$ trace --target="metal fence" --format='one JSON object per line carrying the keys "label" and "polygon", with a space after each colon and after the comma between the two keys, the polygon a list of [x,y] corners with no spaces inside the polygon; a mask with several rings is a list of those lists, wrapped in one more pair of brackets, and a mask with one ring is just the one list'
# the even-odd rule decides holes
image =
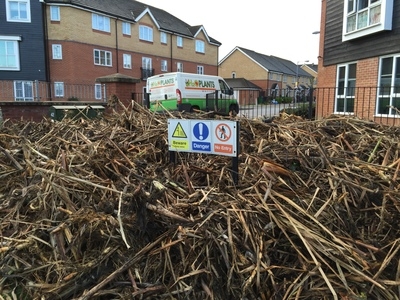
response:
{"label": "metal fence", "polygon": [[[339,86],[330,88],[316,88],[249,90],[235,90],[234,95],[239,104],[239,117],[254,119],[268,120],[283,113],[294,114],[310,119],[326,117],[333,114],[340,115],[351,115],[363,119],[383,124],[400,126],[400,87],[357,87],[347,88]],[[8,81],[2,80],[0,84],[0,101],[61,101],[74,101],[88,102],[95,101],[106,102],[108,96],[105,84],[64,84],[58,87],[56,83],[33,81]],[[146,105],[144,94],[132,92],[131,99],[120,99],[125,101],[133,100],[142,105]]]}
{"label": "metal fence", "polygon": [[6,80],[0,80],[0,101],[12,102],[13,101],[81,101],[85,102],[96,101],[106,101],[106,89],[104,84],[69,84],[58,82],[51,83],[42,81]]}
{"label": "metal fence", "polygon": [[400,93],[396,93],[400,88],[394,87],[360,87],[354,88],[335,87],[333,88],[319,88],[271,90],[266,90],[256,93],[253,91],[238,92],[238,98],[240,105],[240,116],[251,118],[269,119],[283,112],[294,114],[310,119],[326,117],[332,115],[350,115],[362,119],[382,124],[400,126]]}

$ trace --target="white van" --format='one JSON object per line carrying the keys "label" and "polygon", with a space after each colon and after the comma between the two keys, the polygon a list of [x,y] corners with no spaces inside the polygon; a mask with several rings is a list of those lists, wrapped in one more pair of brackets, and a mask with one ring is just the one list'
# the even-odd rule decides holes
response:
{"label": "white van", "polygon": [[154,76],[148,78],[146,88],[148,94],[149,108],[154,111],[173,110],[192,112],[196,110],[213,111],[221,113],[239,112],[239,106],[237,100],[233,95],[233,89],[229,87],[222,77],[217,76],[177,72],[167,73]]}

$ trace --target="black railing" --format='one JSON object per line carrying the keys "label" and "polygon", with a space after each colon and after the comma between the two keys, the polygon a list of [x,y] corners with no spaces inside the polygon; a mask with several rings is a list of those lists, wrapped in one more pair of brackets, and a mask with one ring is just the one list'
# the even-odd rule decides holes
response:
{"label": "black railing", "polygon": [[16,81],[18,85],[12,80],[0,80],[0,101],[10,102],[15,101],[15,102],[50,101],[60,102],[69,101],[76,101],[87,102],[96,101],[105,102],[107,92],[104,84],[65,84],[59,85],[52,83],[41,81]]}
{"label": "black railing", "polygon": [[146,69],[141,67],[140,69],[141,71],[141,80],[148,80],[146,79],[154,75],[155,73],[155,69]]}
{"label": "black railing", "polygon": [[[359,118],[383,124],[400,126],[400,87],[354,87],[348,88],[340,87],[289,89],[243,90],[234,90],[234,97],[239,105],[238,117],[267,120],[284,113],[298,115],[308,119],[319,119],[333,115],[351,115]],[[65,84],[60,92],[53,83],[33,81],[31,86],[22,86],[17,90],[13,81],[2,80],[0,84],[0,101],[4,102],[35,101],[95,101],[106,102],[109,96],[105,84],[93,84],[89,85],[75,84]],[[207,96],[207,111],[228,111],[232,100],[222,101],[214,94]],[[130,99],[144,106],[149,105],[144,94],[133,92]],[[153,75],[154,70],[143,70],[145,76]],[[138,89],[132,84],[132,90]]]}

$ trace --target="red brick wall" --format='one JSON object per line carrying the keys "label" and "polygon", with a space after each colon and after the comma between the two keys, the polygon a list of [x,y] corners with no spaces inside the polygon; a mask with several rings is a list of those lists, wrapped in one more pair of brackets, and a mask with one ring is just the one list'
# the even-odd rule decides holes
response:
{"label": "red brick wall", "polygon": [[44,103],[38,104],[36,101],[31,103],[13,103],[9,105],[4,105],[0,106],[2,113],[3,119],[4,121],[8,120],[12,122],[19,121],[31,121],[38,122],[42,121],[44,117],[48,118],[50,117],[49,113],[50,107],[55,104],[51,103],[43,104]]}

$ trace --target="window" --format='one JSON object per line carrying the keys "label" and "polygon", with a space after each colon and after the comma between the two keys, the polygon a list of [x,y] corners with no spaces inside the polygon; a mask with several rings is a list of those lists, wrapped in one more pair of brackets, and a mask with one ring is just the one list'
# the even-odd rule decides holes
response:
{"label": "window", "polygon": [[226,82],[220,79],[219,80],[220,91],[224,94],[228,94],[229,96],[230,92],[230,89],[228,85],[227,86]]}
{"label": "window", "polygon": [[232,71],[231,78],[236,78],[236,74],[237,73],[233,72]]}
{"label": "window", "polygon": [[92,14],[92,29],[98,30],[101,31],[110,32],[110,19],[107,17],[95,14]]}
{"label": "window", "polygon": [[335,104],[335,113],[354,113],[354,104],[356,81],[356,71],[357,63],[351,63],[344,65],[339,65],[337,72],[337,86]]}
{"label": "window", "polygon": [[100,84],[95,84],[95,99],[98,100],[102,100],[102,85]]}
{"label": "window", "polygon": [[60,10],[59,6],[50,6],[50,20],[53,21],[60,21]]}
{"label": "window", "polygon": [[181,36],[177,36],[177,46],[179,47],[183,47],[183,38]]}
{"label": "window", "polygon": [[381,58],[379,68],[379,88],[377,108],[377,114],[399,115],[400,103],[400,54],[395,56]]}
{"label": "window", "polygon": [[33,93],[33,82],[31,81],[14,81],[14,90],[15,100],[18,101],[32,101],[34,100]]}
{"label": "window", "polygon": [[110,66],[112,65],[111,52],[102,50],[96,50],[95,48],[94,53],[94,64],[97,65],[106,66]]}
{"label": "window", "polygon": [[392,29],[393,7],[393,0],[344,0],[343,32],[342,40],[345,41],[363,36],[372,34],[380,31]]}
{"label": "window", "polygon": [[204,67],[202,66],[197,66],[197,74],[204,74]]}
{"label": "window", "polygon": [[131,55],[129,54],[123,54],[123,67],[127,69],[131,69],[132,68],[131,61]]}
{"label": "window", "polygon": [[58,59],[58,60],[62,59],[62,45],[58,44],[53,44],[52,47],[52,58],[54,59]]}
{"label": "window", "polygon": [[166,72],[167,72],[168,68],[167,60],[161,60],[161,71]]}
{"label": "window", "polygon": [[165,32],[161,32],[160,35],[160,42],[163,44],[167,44],[167,34]]}
{"label": "window", "polygon": [[143,25],[140,25],[139,28],[139,39],[144,41],[153,42],[153,29],[151,27]]}
{"label": "window", "polygon": [[54,85],[54,91],[55,97],[64,97],[64,83],[62,82],[55,82]]}
{"label": "window", "polygon": [[177,72],[183,72],[183,63],[179,62],[177,64]]}
{"label": "window", "polygon": [[205,53],[205,45],[204,41],[200,40],[196,40],[195,45],[195,51],[199,53]]}
{"label": "window", "polygon": [[127,22],[122,22],[122,33],[125,35],[131,35],[131,24]]}
{"label": "window", "polygon": [[17,36],[0,36],[0,70],[13,71],[18,71],[20,70],[19,47],[18,42],[22,39]]}
{"label": "window", "polygon": [[6,0],[6,7],[7,21],[10,22],[29,22],[31,21],[30,8],[30,0]]}
{"label": "window", "polygon": [[285,82],[286,84],[287,80],[287,75],[285,74],[283,74],[283,82]]}

